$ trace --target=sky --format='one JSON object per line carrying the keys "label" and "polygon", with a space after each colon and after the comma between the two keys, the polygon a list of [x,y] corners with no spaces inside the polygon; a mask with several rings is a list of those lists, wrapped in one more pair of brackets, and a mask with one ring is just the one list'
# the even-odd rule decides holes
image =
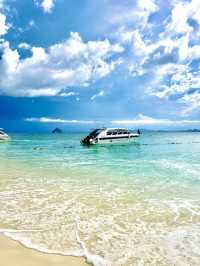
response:
{"label": "sky", "polygon": [[103,126],[160,129],[175,129],[200,128],[200,0],[44,0],[0,0],[0,126],[11,131],[36,131],[49,130],[57,126],[66,129],[79,129]]}

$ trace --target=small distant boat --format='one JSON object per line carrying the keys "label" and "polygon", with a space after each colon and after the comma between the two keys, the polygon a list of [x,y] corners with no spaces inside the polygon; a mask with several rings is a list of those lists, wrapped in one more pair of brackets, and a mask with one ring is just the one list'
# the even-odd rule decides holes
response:
{"label": "small distant boat", "polygon": [[81,142],[82,144],[91,145],[100,144],[109,143],[130,142],[139,137],[141,133],[140,132],[138,129],[137,133],[131,132],[127,129],[123,128],[101,128],[99,129],[95,129],[82,139],[81,138]]}
{"label": "small distant boat", "polygon": [[10,139],[9,135],[4,132],[3,129],[0,129],[0,141],[3,140],[9,140]]}

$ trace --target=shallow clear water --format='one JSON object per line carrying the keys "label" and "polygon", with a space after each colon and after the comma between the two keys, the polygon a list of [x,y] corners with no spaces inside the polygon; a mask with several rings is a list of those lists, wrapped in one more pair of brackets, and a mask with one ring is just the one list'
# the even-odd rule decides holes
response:
{"label": "shallow clear water", "polygon": [[145,133],[136,142],[131,144],[84,147],[79,144],[81,134],[71,134],[52,135],[42,134],[38,135],[24,134],[12,135],[12,141],[0,143],[0,219],[1,231],[31,247],[47,252],[52,252],[68,255],[83,256],[94,265],[167,265],[200,265],[200,133]]}

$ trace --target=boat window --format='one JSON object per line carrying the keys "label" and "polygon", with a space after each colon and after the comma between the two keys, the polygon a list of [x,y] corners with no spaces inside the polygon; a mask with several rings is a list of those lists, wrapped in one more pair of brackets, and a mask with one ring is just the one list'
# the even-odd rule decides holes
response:
{"label": "boat window", "polygon": [[125,134],[126,130],[122,129],[120,131],[121,134]]}
{"label": "boat window", "polygon": [[129,131],[125,129],[116,129],[112,130],[107,131],[107,133],[105,134],[110,135],[118,135],[129,134]]}
{"label": "boat window", "polygon": [[4,135],[4,132],[0,131],[0,135]]}
{"label": "boat window", "polygon": [[127,130],[123,129],[118,129],[118,133],[119,135],[126,134]]}
{"label": "boat window", "polygon": [[92,131],[89,135],[91,137],[96,137],[101,131],[101,129],[96,129]]}

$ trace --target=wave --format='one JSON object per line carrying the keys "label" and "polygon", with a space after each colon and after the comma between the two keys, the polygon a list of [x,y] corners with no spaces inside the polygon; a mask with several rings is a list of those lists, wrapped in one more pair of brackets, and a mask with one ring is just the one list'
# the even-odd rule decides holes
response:
{"label": "wave", "polygon": [[86,258],[87,262],[95,266],[108,266],[111,265],[107,263],[101,256],[92,254],[89,252],[84,242],[84,241],[81,240],[79,235],[79,231],[80,229],[78,221],[76,221],[77,230],[76,231],[76,237],[77,241],[80,245],[84,253],[84,257]]}
{"label": "wave", "polygon": [[96,266],[110,266],[101,256],[94,254],[90,253],[87,248],[84,242],[80,238],[78,231],[79,231],[79,225],[77,221],[76,224],[77,225],[76,236],[77,242],[80,246],[80,251],[76,251],[64,252],[57,250],[52,250],[48,249],[43,246],[36,244],[35,244],[27,238],[20,235],[19,236],[20,233],[35,232],[41,232],[45,230],[26,230],[6,229],[0,229],[0,234],[2,234],[7,237],[15,241],[16,241],[25,247],[46,254],[60,255],[64,256],[81,257],[85,258],[87,262],[91,265]]}
{"label": "wave", "polygon": [[181,172],[189,174],[190,178],[196,176],[200,179],[199,169],[199,165],[195,164],[191,164],[184,162],[180,161],[176,161],[172,160],[160,159],[162,160],[152,161],[157,164],[163,168],[169,168],[181,171]]}

